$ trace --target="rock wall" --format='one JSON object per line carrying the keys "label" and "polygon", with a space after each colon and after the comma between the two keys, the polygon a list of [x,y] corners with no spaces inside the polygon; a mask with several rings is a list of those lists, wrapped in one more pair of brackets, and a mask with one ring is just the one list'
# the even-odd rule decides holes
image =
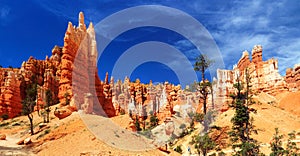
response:
{"label": "rock wall", "polygon": [[18,78],[18,75],[16,71],[12,69],[2,69],[0,70],[2,83],[1,82],[0,102],[0,114],[2,115],[6,114],[10,118],[14,117],[21,114],[22,104],[21,106],[20,86],[21,84]]}
{"label": "rock wall", "polygon": [[240,60],[238,61],[237,65],[234,65],[232,70],[223,70],[219,69],[217,72],[217,78],[214,87],[217,90],[216,95],[216,103],[222,103],[223,106],[226,106],[231,100],[229,96],[230,94],[236,92],[233,86],[237,81],[238,76],[240,80],[245,81],[246,75],[245,73],[247,69],[251,78],[251,83],[250,81],[251,88],[254,94],[258,94],[262,92],[267,93],[271,95],[275,95],[279,93],[292,90],[292,88],[296,86],[296,79],[294,75],[296,70],[290,69],[287,70],[287,75],[285,78],[280,75],[278,71],[278,62],[276,59],[272,58],[266,61],[262,61],[262,46],[257,45],[252,48],[252,60],[250,60],[248,51],[244,51],[242,56]]}
{"label": "rock wall", "polygon": [[293,67],[295,68],[290,68],[286,69],[286,76],[284,78],[288,85],[289,90],[294,92],[300,90],[300,64],[297,64]]}

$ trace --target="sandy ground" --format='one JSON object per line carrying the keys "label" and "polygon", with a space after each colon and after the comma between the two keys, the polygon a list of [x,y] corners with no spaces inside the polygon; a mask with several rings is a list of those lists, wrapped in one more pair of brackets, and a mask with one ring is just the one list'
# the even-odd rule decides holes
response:
{"label": "sandy ground", "polygon": [[[252,118],[253,116],[255,128],[258,132],[258,135],[254,134],[253,133],[252,137],[260,142],[262,152],[266,154],[270,153],[269,144],[275,132],[275,128],[279,128],[279,132],[285,136],[284,141],[288,140],[287,139],[287,134],[293,131],[300,132],[300,119],[297,115],[289,113],[281,108],[277,107],[267,104],[263,104],[257,105],[258,104],[251,106],[257,110],[257,113],[251,113]],[[215,124],[222,127],[224,126],[231,125],[230,121],[234,114],[234,110],[227,110],[229,111],[225,112],[218,117]]]}
{"label": "sandy ground", "polygon": [[[113,120],[93,115],[87,115],[81,116],[79,112],[74,112],[72,115],[64,119],[60,120],[52,116],[52,121],[48,124],[50,127],[32,136],[28,135],[29,129],[28,124],[28,120],[26,116],[19,117],[11,120],[3,121],[2,123],[6,122],[11,123],[7,126],[0,127],[0,133],[7,136],[6,140],[0,140],[0,155],[39,155],[44,156],[61,155],[59,156],[68,155],[164,155],[166,154],[152,147],[144,150],[136,150],[139,149],[143,149],[146,144],[144,143],[142,138],[134,133],[128,131],[114,123],[115,122],[123,123],[124,116],[120,116]],[[33,143],[27,146],[15,144],[24,137],[30,137]],[[37,127],[43,120],[35,112],[34,117],[34,125]],[[21,123],[21,125],[15,126],[11,126],[16,123]],[[107,141],[114,142],[111,144]],[[115,124],[115,127],[111,126]],[[103,136],[106,140],[103,140]]]}

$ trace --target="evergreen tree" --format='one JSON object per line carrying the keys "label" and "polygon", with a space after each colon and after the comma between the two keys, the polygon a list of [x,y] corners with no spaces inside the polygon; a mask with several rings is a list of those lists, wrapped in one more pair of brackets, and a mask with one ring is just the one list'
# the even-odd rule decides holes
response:
{"label": "evergreen tree", "polygon": [[190,144],[194,144],[194,146],[197,150],[198,154],[202,153],[205,156],[206,156],[209,151],[214,149],[216,145],[214,141],[209,137],[208,133],[205,133],[205,134],[201,136],[202,135],[197,135],[192,137],[192,142],[191,140]]}
{"label": "evergreen tree", "polygon": [[250,118],[250,112],[249,105],[253,104],[251,96],[251,91],[250,78],[248,70],[246,68],[245,72],[246,82],[246,88],[244,92],[243,91],[243,85],[238,78],[236,85],[235,83],[234,86],[237,90],[237,94],[235,95],[230,95],[233,99],[233,103],[232,103],[231,107],[233,107],[235,111],[235,113],[231,121],[233,124],[232,129],[229,133],[232,143],[232,147],[235,151],[237,149],[235,155],[259,155],[259,146],[257,145],[257,141],[250,137],[251,132],[257,133],[258,132],[254,130],[253,119],[254,118]]}
{"label": "evergreen tree", "polygon": [[202,80],[198,85],[199,85],[199,90],[202,96],[201,97],[203,101],[203,111],[205,115],[207,111],[207,97],[209,93],[209,89],[211,88],[211,83],[207,80],[205,78],[205,72],[207,69],[212,63],[212,61],[208,59],[205,55],[199,55],[196,59],[196,61],[194,65],[194,69],[195,71],[199,71],[201,72]]}
{"label": "evergreen tree", "polygon": [[298,150],[300,150],[297,146],[295,142],[292,141],[297,138],[296,137],[295,131],[292,132],[288,134],[289,137],[287,143],[286,154],[289,156],[300,156],[300,151]]}
{"label": "evergreen tree", "polygon": [[282,141],[283,135],[279,135],[279,131],[278,128],[275,128],[275,133],[272,140],[271,145],[270,145],[272,153],[271,151],[270,156],[282,156],[285,152],[284,148],[282,146]]}

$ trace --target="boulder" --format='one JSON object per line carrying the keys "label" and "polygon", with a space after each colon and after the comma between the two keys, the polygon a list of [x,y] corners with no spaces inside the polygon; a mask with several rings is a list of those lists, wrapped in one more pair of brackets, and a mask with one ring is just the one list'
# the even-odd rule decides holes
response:
{"label": "boulder", "polygon": [[6,140],[6,135],[4,134],[0,134],[0,140]]}
{"label": "boulder", "polygon": [[62,108],[56,108],[56,111],[55,109],[54,114],[57,118],[62,119],[67,117],[72,114],[72,111],[64,107]]}
{"label": "boulder", "polygon": [[31,138],[27,138],[25,139],[24,140],[24,145],[27,145],[32,143],[32,142]]}
{"label": "boulder", "polygon": [[24,143],[24,139],[21,139],[15,144],[19,145],[23,145]]}

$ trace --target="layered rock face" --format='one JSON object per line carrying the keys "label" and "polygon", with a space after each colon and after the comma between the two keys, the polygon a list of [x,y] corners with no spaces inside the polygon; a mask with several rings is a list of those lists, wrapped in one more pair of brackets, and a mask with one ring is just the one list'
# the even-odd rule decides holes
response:
{"label": "layered rock face", "polygon": [[254,94],[258,94],[262,92],[269,93],[267,94],[275,95],[281,92],[292,90],[291,86],[293,86],[293,82],[297,82],[296,81],[293,75],[294,72],[291,69],[287,70],[287,75],[285,79],[279,74],[278,69],[278,61],[272,58],[266,61],[262,61],[262,46],[256,45],[252,50],[252,60],[250,60],[248,51],[244,51],[242,56],[238,63],[233,68],[233,70],[217,70],[217,79],[214,87],[217,91],[216,94],[216,102],[225,105],[231,101],[229,97],[230,94],[235,92],[233,85],[237,82],[237,78],[245,82],[246,74],[246,70],[248,70],[249,75],[251,79],[250,85],[252,86],[251,88]]}
{"label": "layered rock face", "polygon": [[[84,20],[84,16],[82,12],[79,15],[79,26],[76,27],[69,23],[64,39],[64,46],[62,47],[55,46],[52,51],[52,55],[50,58],[46,56],[45,60],[38,60],[31,57],[27,61],[23,63],[20,69],[6,68],[0,68],[0,116],[7,114],[11,118],[21,114],[22,108],[21,101],[26,97],[26,89],[29,83],[37,82],[38,88],[36,109],[40,109],[45,103],[45,92],[49,89],[52,94],[54,104],[59,103],[65,105],[65,100],[68,99],[78,108],[82,108],[81,105],[84,104],[83,108],[88,108],[87,113],[96,113],[104,115],[106,114],[110,117],[115,115],[115,111],[112,105],[111,97],[104,96],[105,92],[105,83],[101,82],[98,76],[96,67],[97,55],[98,55],[94,28],[92,22],[87,29]],[[89,94],[89,100],[84,96]]]}
{"label": "layered rock face", "polygon": [[288,68],[286,71],[285,81],[287,82],[289,90],[295,92],[293,91],[298,91],[300,88],[300,64],[297,64],[293,67],[295,68]]}
{"label": "layered rock face", "polygon": [[2,69],[0,70],[1,74],[1,79],[0,77],[2,84],[1,82],[0,102],[0,113],[1,115],[6,114],[10,118],[14,117],[20,114],[22,109],[20,91],[20,86],[21,84],[18,78],[18,74],[17,74],[16,70],[10,69]]}
{"label": "layered rock face", "polygon": [[54,103],[58,102],[57,96],[58,90],[57,88],[58,82],[56,79],[56,73],[57,69],[55,65],[56,61],[51,58],[46,57],[46,61],[37,60],[31,57],[27,61],[22,63],[21,69],[15,68],[16,69],[10,68],[4,68],[0,69],[1,75],[1,81],[0,106],[0,115],[4,115],[6,114],[11,118],[21,114],[22,106],[21,102],[25,98],[26,94],[26,89],[29,84],[34,82],[34,81],[38,84],[38,88],[37,107],[44,104],[45,94],[46,90],[50,90],[53,95],[53,99]]}

